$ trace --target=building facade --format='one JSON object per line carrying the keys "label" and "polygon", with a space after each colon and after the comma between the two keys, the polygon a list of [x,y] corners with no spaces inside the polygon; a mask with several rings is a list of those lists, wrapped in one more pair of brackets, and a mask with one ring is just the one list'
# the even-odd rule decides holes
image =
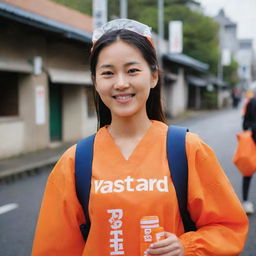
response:
{"label": "building facade", "polygon": [[219,36],[221,52],[220,56],[219,67],[219,78],[222,78],[223,68],[224,65],[229,65],[231,60],[234,59],[239,64],[238,71],[238,75],[240,79],[240,83],[236,86],[244,90],[248,89],[253,79],[255,58],[253,47],[253,41],[250,39],[238,39],[237,34],[237,24],[231,21],[225,14],[224,10],[222,8],[214,19],[220,26],[220,32]]}
{"label": "building facade", "polygon": [[[4,3],[0,3],[0,28],[1,32],[0,51],[0,158],[4,158],[46,148],[59,143],[74,142],[96,131],[96,119],[92,104],[93,97],[92,92],[92,84],[89,72],[88,63],[91,41],[91,29],[85,29],[76,27],[65,19],[66,23],[47,17],[44,11],[56,9],[63,11],[60,17],[67,15],[81,20],[81,16],[74,11],[47,1],[14,1],[9,0]],[[91,28],[91,18],[84,15],[82,22],[87,21],[87,26]],[[27,6],[28,2],[37,2],[37,5],[31,5]],[[16,6],[17,2],[22,6]]]}
{"label": "building facade", "polygon": [[[92,83],[89,70],[89,56],[91,47],[92,25],[93,18],[47,0],[2,0],[0,4],[0,30],[1,34],[0,49],[0,159],[9,157],[54,146],[64,142],[72,143],[95,132],[97,127],[97,121],[94,109]],[[183,113],[188,108],[200,109],[204,107],[204,94],[209,88],[208,65],[190,57],[184,54],[168,54],[168,42],[158,39],[154,34],[153,40],[157,50],[158,57],[163,73],[163,90],[164,110],[168,117],[175,117]]]}
{"label": "building facade", "polygon": [[239,73],[240,81],[240,88],[245,89],[249,89],[251,84],[255,78],[253,77],[254,73],[255,63],[255,56],[253,48],[253,40],[251,39],[242,39],[240,40],[239,41],[239,48],[236,55],[236,59],[239,64],[238,75]]}

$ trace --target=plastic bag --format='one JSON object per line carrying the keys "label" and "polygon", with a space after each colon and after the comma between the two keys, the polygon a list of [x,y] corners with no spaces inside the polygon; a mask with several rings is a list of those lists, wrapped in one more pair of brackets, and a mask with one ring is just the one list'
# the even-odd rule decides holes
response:
{"label": "plastic bag", "polygon": [[243,131],[237,134],[237,138],[238,142],[237,147],[235,153],[233,157],[233,162],[242,174],[244,176],[252,176],[253,174],[256,170],[256,145],[252,137],[252,132],[249,130],[245,131]]}

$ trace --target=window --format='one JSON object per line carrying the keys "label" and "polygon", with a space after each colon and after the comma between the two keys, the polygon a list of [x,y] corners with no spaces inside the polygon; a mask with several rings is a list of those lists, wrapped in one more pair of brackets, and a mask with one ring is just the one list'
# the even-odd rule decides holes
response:
{"label": "window", "polygon": [[18,105],[18,76],[16,73],[6,72],[0,72],[0,117],[17,116],[18,116],[19,112]]}

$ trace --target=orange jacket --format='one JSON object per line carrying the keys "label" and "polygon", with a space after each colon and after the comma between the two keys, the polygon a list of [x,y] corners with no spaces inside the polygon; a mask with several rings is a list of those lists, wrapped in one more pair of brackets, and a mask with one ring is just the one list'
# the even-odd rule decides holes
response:
{"label": "orange jacket", "polygon": [[125,160],[105,127],[100,129],[95,137],[91,194],[89,206],[89,212],[91,220],[91,228],[86,245],[84,242],[78,226],[85,221],[83,211],[77,199],[76,194],[74,176],[74,162],[75,146],[71,147],[57,163],[48,180],[43,200],[35,236],[32,254],[34,256],[74,256],[78,255],[87,256],[120,255],[139,256],[139,237],[140,217],[148,215],[157,215],[164,229],[177,235],[185,247],[185,256],[239,255],[243,248],[245,242],[248,226],[247,218],[242,209],[239,201],[215,156],[214,152],[195,134],[188,133],[186,139],[186,148],[189,170],[188,199],[188,205],[192,218],[196,223],[198,231],[185,233],[179,212],[175,190],[171,181],[166,152],[166,145],[167,125],[154,120],[152,125],[138,145],[129,159]]}

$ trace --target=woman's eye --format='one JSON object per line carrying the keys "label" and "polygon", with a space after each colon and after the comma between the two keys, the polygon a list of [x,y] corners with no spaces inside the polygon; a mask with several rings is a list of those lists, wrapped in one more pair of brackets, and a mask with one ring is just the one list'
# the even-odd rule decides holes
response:
{"label": "woman's eye", "polygon": [[108,76],[113,74],[113,72],[109,71],[104,71],[104,73],[103,71],[101,75]]}
{"label": "woman's eye", "polygon": [[129,73],[135,73],[139,71],[138,69],[134,68],[133,69],[129,69],[128,72]]}

